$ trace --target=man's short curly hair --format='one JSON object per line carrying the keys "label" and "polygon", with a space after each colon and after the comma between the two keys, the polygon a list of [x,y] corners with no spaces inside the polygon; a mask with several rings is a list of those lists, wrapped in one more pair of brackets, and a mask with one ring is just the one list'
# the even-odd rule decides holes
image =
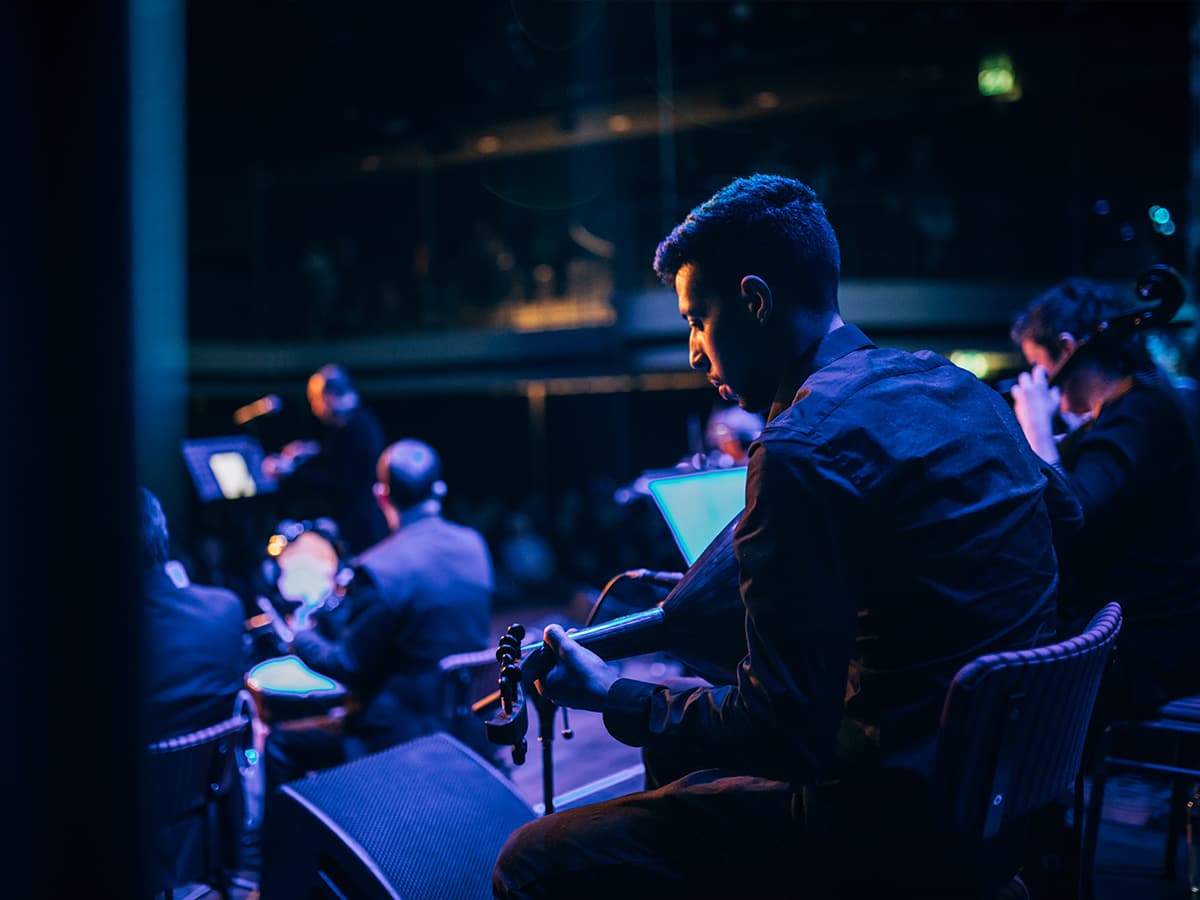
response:
{"label": "man's short curly hair", "polygon": [[664,284],[671,286],[678,271],[689,263],[701,268],[710,284],[723,285],[746,274],[758,274],[771,286],[777,302],[802,304],[817,310],[837,309],[836,287],[840,273],[840,251],[836,235],[814,190],[801,182],[787,177],[757,174],[733,181],[695,209],[658,244],[653,269]]}

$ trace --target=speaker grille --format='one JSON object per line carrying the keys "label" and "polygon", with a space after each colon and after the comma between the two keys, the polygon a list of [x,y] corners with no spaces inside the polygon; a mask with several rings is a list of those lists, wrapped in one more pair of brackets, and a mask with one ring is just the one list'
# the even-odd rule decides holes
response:
{"label": "speaker grille", "polygon": [[[426,898],[491,898],[490,874],[501,845],[512,830],[536,816],[502,773],[453,737],[441,732],[288,784],[283,790],[301,798],[364,851],[399,897],[415,900]],[[293,847],[297,852],[290,865],[320,866],[320,854]],[[302,812],[290,802],[285,814],[313,815],[312,809]]]}

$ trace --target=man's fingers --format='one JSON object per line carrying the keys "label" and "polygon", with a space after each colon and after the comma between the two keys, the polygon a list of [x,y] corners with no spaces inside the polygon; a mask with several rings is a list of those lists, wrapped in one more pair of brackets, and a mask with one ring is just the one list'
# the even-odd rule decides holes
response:
{"label": "man's fingers", "polygon": [[561,625],[555,624],[550,624],[545,627],[543,636],[544,644],[557,653],[562,645],[562,641],[566,634]]}

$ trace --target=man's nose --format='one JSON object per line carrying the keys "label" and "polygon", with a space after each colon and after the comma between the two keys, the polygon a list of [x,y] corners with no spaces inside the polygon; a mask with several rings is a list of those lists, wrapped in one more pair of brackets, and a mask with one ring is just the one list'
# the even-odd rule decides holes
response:
{"label": "man's nose", "polygon": [[698,341],[691,339],[689,342],[689,361],[691,368],[698,370],[707,370],[708,366],[708,358],[700,346]]}

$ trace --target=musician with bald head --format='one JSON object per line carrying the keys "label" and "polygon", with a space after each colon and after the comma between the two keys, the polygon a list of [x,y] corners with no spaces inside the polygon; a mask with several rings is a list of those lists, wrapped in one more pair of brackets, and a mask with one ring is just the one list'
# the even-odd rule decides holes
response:
{"label": "musician with bald head", "polygon": [[444,519],[441,501],[446,492],[440,457],[432,447],[420,440],[404,439],[387,446],[377,460],[374,494],[392,533],[351,561],[354,577],[347,594],[336,639],[322,632],[317,616],[312,627],[298,632],[290,649],[314,669],[348,686],[359,708],[348,718],[340,735],[318,730],[272,730],[266,745],[266,785],[268,791],[311,770],[329,767],[444,728],[442,681],[437,662],[446,655],[485,649],[489,643],[494,582],[492,558],[483,537],[475,530]]}
{"label": "musician with bald head", "polygon": [[662,897],[875,896],[878,886],[908,880],[922,896],[992,896],[1017,873],[1021,834],[1008,832],[985,845],[944,826],[932,784],[940,713],[948,685],[959,667],[984,652],[1028,647],[1049,637],[1058,578],[1047,492],[1055,473],[1030,451],[1005,400],[971,374],[932,352],[884,349],[842,318],[838,300],[840,249],[824,207],[810,187],[792,178],[756,175],[735,180],[691,212],[658,246],[654,270],[674,292],[687,330],[690,362],[728,402],[766,417],[749,451],[745,507],[732,537],[744,617],[744,652],[733,683],[676,687],[630,679],[555,624],[544,631],[557,663],[538,684],[559,705],[599,711],[614,738],[644,750],[648,790],[545,816],[515,830],[499,855],[491,883],[496,897]]}

